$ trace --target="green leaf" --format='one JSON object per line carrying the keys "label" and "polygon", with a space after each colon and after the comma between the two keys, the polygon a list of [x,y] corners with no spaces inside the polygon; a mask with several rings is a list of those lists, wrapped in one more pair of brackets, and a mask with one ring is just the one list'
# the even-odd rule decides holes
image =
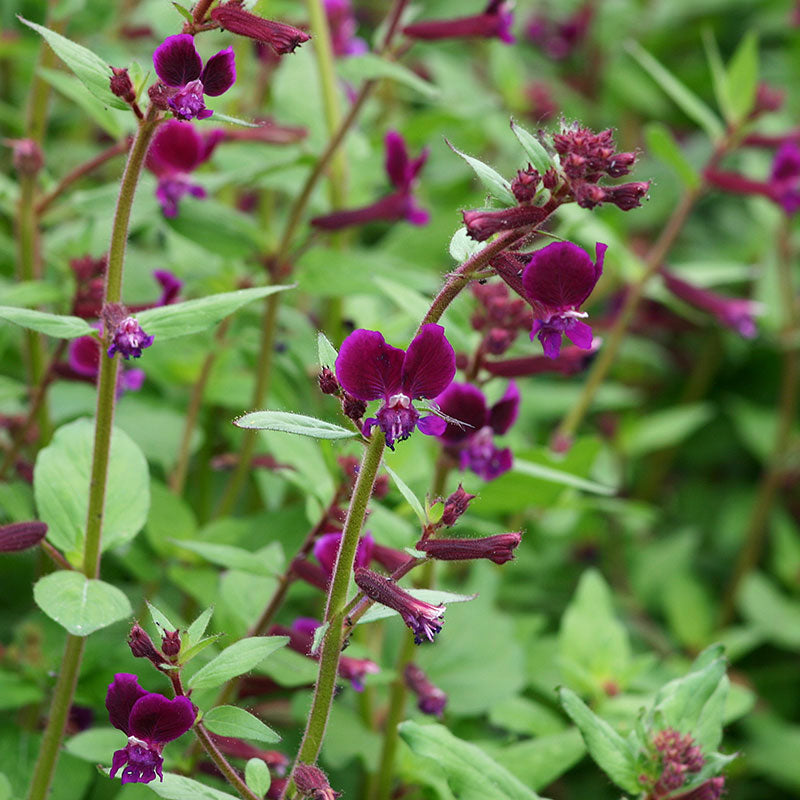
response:
{"label": "green leaf", "polygon": [[340,76],[346,81],[353,83],[384,78],[389,79],[404,85],[430,98],[438,97],[439,90],[429,82],[421,78],[415,73],[397,62],[387,60],[373,53],[366,53],[361,55],[337,60],[337,66]]}
{"label": "green leaf", "polygon": [[63,627],[70,633],[77,636],[86,636],[131,615],[132,611],[129,600],[122,591],[112,585],[99,580],[89,579],[78,571],[62,570],[51,574],[39,580],[34,586],[34,600],[44,613]]}
{"label": "green leaf", "polygon": [[637,457],[678,444],[709,422],[716,415],[713,406],[709,403],[696,403],[680,405],[653,412],[637,420],[623,431],[622,438],[628,456]]}
{"label": "green leaf", "polygon": [[169,773],[164,773],[163,781],[155,780],[143,785],[165,800],[241,800],[238,796],[223,792],[189,778]]}
{"label": "green leaf", "polygon": [[[49,525],[47,539],[71,558],[79,558],[82,552],[87,512],[95,424],[87,419],[80,419],[59,428],[48,446],[39,452],[34,468],[34,491],[40,519]],[[148,465],[139,447],[124,431],[114,427],[112,434],[103,523],[102,551],[130,542],[142,528],[147,520],[150,498]]]}
{"label": "green leaf", "polygon": [[199,689],[216,687],[230,679],[238,676],[251,670],[272,653],[288,643],[289,638],[285,636],[272,636],[268,637],[252,637],[244,639],[231,645],[193,675],[188,682],[188,688]]}
{"label": "green leaf", "polygon": [[480,798],[502,798],[506,800],[536,800],[538,795],[490,757],[479,747],[456,737],[444,726],[437,724],[422,725],[412,721],[405,721],[398,726],[399,734],[417,756],[434,760],[444,774],[450,787],[460,800],[476,800]]}
{"label": "green leaf", "polygon": [[270,576],[280,574],[284,564],[283,552],[279,543],[273,542],[256,552],[252,552],[235,546],[199,541],[175,540],[175,544],[182,548],[195,553],[212,563],[231,569],[237,569],[259,575]]}
{"label": "green leaf", "polygon": [[339,353],[324,333],[320,331],[317,335],[317,341],[318,363],[320,367],[327,367],[333,370],[335,367],[335,363]]}
{"label": "green leaf", "polygon": [[164,614],[156,607],[148,601],[145,601],[152,619],[157,628],[162,632],[177,630],[177,626],[174,625],[165,614]]}
{"label": "green leaf", "polygon": [[595,494],[606,495],[616,495],[616,489],[610,486],[606,486],[555,468],[532,462],[522,460],[514,458],[512,471],[550,482],[572,487]]}
{"label": "green leaf", "polygon": [[264,123],[245,120],[227,115],[215,110],[213,116],[214,124],[221,122],[224,122],[242,127],[251,128],[256,128],[263,127]]}
{"label": "green leaf", "polygon": [[706,57],[711,75],[714,92],[718,107],[726,119],[731,119],[731,111],[729,103],[729,92],[726,72],[717,41],[713,31],[710,27],[704,27],[702,34]]}
{"label": "green leaf", "polygon": [[184,650],[183,643],[178,658],[178,664],[183,665],[188,663],[201,652],[216,642],[226,634],[218,633],[199,640],[199,641]]}
{"label": "green leaf", "polygon": [[68,739],[64,746],[64,750],[70,754],[83,760],[97,764],[111,765],[113,751],[121,749],[126,745],[126,736],[122,731],[109,727],[99,727],[86,730]]}
{"label": "green leaf", "polygon": [[[467,595],[440,590],[418,589],[406,590],[413,598],[435,605],[446,605],[474,600],[477,594]],[[392,617],[398,613],[392,609],[375,602],[363,615],[359,620],[359,624],[371,622]]]}
{"label": "green leaf", "polygon": [[648,52],[636,42],[630,41],[624,46],[630,54],[651,77],[672,99],[684,112],[704,130],[711,139],[715,141],[721,138],[724,132],[724,127],[721,121],[707,105]]}
{"label": "green leaf", "polygon": [[468,155],[459,150],[447,140],[445,140],[449,147],[469,165],[491,196],[508,206],[517,206],[517,201],[511,190],[510,183],[491,167],[478,159]]}
{"label": "green leaf", "polygon": [[268,743],[275,743],[281,740],[280,735],[270,728],[254,715],[242,708],[225,705],[213,708],[203,715],[203,724],[212,732],[222,736],[241,738]]}
{"label": "green leaf", "polygon": [[465,227],[461,227],[456,230],[451,239],[449,247],[450,254],[456,262],[463,263],[473,256],[487,245],[489,241],[483,242],[478,242],[469,237]]}
{"label": "green leaf", "polygon": [[639,771],[635,752],[628,742],[619,735],[609,724],[592,712],[574,692],[563,687],[558,690],[560,703],[565,711],[580,730],[590,754],[593,759],[612,781],[625,791],[638,796],[641,790],[638,780]]}
{"label": "green leaf", "polygon": [[0,800],[12,800],[12,786],[10,782],[4,773],[0,773]]}
{"label": "green leaf", "polygon": [[148,334],[156,337],[156,344],[168,339],[200,332],[213,326],[246,304],[294,287],[288,286],[270,286],[246,289],[216,294],[201,298],[145,310],[136,314],[136,318]]}
{"label": "green leaf", "polygon": [[271,784],[271,776],[267,764],[260,758],[250,758],[245,765],[245,781],[249,788],[259,797],[264,797],[269,789]]}
{"label": "green leaf", "polygon": [[31,309],[8,306],[0,306],[0,318],[25,328],[39,332],[57,338],[69,339],[89,335],[97,336],[97,331],[84,320],[78,317],[52,314]]}
{"label": "green leaf", "polygon": [[47,28],[27,20],[21,16],[16,16],[21,22],[41,35],[56,54],[75,74],[94,95],[106,105],[120,109],[127,109],[128,105],[110,91],[110,80],[112,76],[111,67],[92,51]]}
{"label": "green leaf", "polygon": [[200,641],[206,630],[214,611],[214,606],[209,606],[206,610],[201,613],[191,624],[186,631],[185,640],[191,646]]}
{"label": "green leaf", "polygon": [[651,153],[672,168],[687,188],[697,188],[700,184],[700,176],[684,155],[669,128],[659,122],[650,122],[645,129],[645,133],[647,148]]}
{"label": "green leaf", "polygon": [[785,595],[765,576],[759,573],[751,573],[743,582],[737,597],[737,605],[743,616],[765,636],[777,645],[796,651],[800,651],[800,602]]}
{"label": "green leaf", "polygon": [[750,30],[744,36],[727,67],[726,74],[726,83],[729,109],[732,117],[732,121],[737,122],[744,120],[754,108],[759,76],[759,66],[758,35],[755,30]]}
{"label": "green leaf", "polygon": [[400,492],[409,504],[420,521],[421,525],[425,525],[427,521],[426,513],[421,503],[407,484],[401,479],[399,475],[384,462],[384,467],[394,482]]}
{"label": "green leaf", "polygon": [[193,17],[191,12],[186,8],[178,3],[173,1],[172,4],[181,16],[188,21],[193,22]]}
{"label": "green leaf", "polygon": [[13,283],[0,282],[0,290],[4,304],[17,307],[31,307],[63,300],[65,296],[64,290],[57,287],[53,284],[42,280],[32,280]]}
{"label": "green leaf", "polygon": [[547,171],[553,167],[552,158],[545,148],[537,138],[512,120],[510,124],[511,129],[519,141],[525,151],[532,166],[542,175]]}
{"label": "green leaf", "polygon": [[234,420],[234,424],[240,428],[277,431],[306,436],[319,439],[337,439],[350,438],[358,435],[356,431],[347,429],[320,419],[303,415],[286,412],[264,410],[248,413]]}
{"label": "green leaf", "polygon": [[188,196],[182,199],[179,214],[175,217],[165,218],[166,224],[175,232],[203,249],[226,258],[247,258],[258,252],[262,247],[262,232],[253,220],[233,208],[208,200],[201,200]]}

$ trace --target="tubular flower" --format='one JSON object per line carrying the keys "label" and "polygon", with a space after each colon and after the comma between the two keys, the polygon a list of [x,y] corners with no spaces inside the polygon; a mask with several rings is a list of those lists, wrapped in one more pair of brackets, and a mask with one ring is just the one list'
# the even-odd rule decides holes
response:
{"label": "tubular flower", "polygon": [[488,38],[498,38],[506,44],[512,44],[516,41],[511,29],[513,22],[513,14],[511,10],[511,4],[502,0],[491,0],[482,14],[450,19],[422,21],[404,27],[403,33],[410,38],[430,41],[455,38],[475,37]]}
{"label": "tubular flower", "polygon": [[111,359],[118,351],[124,359],[142,357],[142,350],[152,345],[154,339],[154,335],[147,335],[134,317],[127,316],[117,324],[113,333],[112,342],[108,349],[108,355]]}
{"label": "tubular flower", "polygon": [[355,35],[357,25],[354,17],[350,0],[324,0],[324,6],[329,26],[334,54],[339,58],[363,54],[368,50],[367,42]]}
{"label": "tubular flower", "polygon": [[351,395],[364,402],[382,398],[383,404],[374,418],[367,419],[363,426],[364,435],[368,435],[374,425],[379,426],[385,435],[387,445],[393,450],[395,441],[407,439],[416,427],[426,435],[441,435],[447,426],[445,420],[433,415],[421,418],[412,401],[418,399],[435,397],[443,392],[452,381],[456,370],[454,350],[444,335],[444,328],[434,324],[424,324],[406,351],[387,345],[380,332],[361,329],[355,331],[343,341],[335,366],[337,378],[344,389]]}
{"label": "tubular flower", "polygon": [[472,384],[454,383],[435,399],[436,403],[444,414],[463,424],[448,422],[444,431],[439,437],[451,455],[458,458],[461,470],[470,469],[485,480],[492,480],[510,469],[512,464],[512,454],[510,449],[497,449],[492,437],[506,433],[517,418],[520,400],[519,391],[515,383],[511,382],[502,399],[489,409],[483,392]]}
{"label": "tubular flower", "polygon": [[186,125],[176,120],[171,120],[159,129],[147,154],[146,166],[158,177],[156,196],[166,217],[175,217],[178,212],[178,203],[184,195],[189,194],[200,199],[205,198],[206,192],[202,187],[189,181],[188,175],[209,159],[217,145],[224,136],[224,132],[220,130],[213,130],[202,135],[191,125]]}
{"label": "tubular flower", "polygon": [[48,528],[47,524],[37,521],[26,521],[0,525],[0,552],[17,552],[31,548],[39,544],[46,535]]}
{"label": "tubular flower", "polygon": [[386,155],[385,169],[395,191],[372,204],[363,208],[339,211],[312,219],[312,225],[329,231],[376,221],[386,221],[391,222],[404,220],[416,225],[425,225],[429,219],[429,213],[417,205],[412,193],[419,174],[428,157],[428,151],[426,147],[416,159],[410,159],[405,141],[397,131],[389,131],[385,138]]}
{"label": "tubular flower", "polygon": [[169,92],[167,104],[177,118],[182,120],[205,119],[214,113],[205,107],[203,95],[218,96],[230,89],[236,79],[234,50],[230,47],[215,54],[203,65],[202,60],[195,47],[193,36],[187,34],[168,36],[156,49],[153,58],[155,71],[162,82],[173,91]]}
{"label": "tubular flower", "polygon": [[211,19],[230,32],[247,37],[268,45],[279,55],[291,53],[299,46],[311,38],[308,34],[287,24],[262,18],[245,10],[237,0],[216,6],[211,12]]}
{"label": "tubular flower", "polygon": [[[328,533],[319,537],[314,545],[313,552],[326,574],[329,581],[333,574],[342,539],[342,533]],[[371,560],[374,541],[369,533],[360,538],[357,548],[354,564],[355,568],[368,566]]]}
{"label": "tubular flower", "polygon": [[497,564],[502,564],[514,559],[514,550],[519,545],[521,538],[521,533],[513,532],[472,539],[437,539],[431,538],[419,541],[414,548],[427,553],[432,558],[439,560],[471,560],[485,558]]}
{"label": "tubular flower", "polygon": [[114,778],[116,774],[123,766],[122,783],[140,782],[149,783],[158,776],[163,782],[163,759],[161,755],[164,745],[186,733],[194,724],[196,714],[191,701],[182,695],[171,700],[160,694],[149,692],[139,687],[137,675],[118,672],[109,686],[106,698],[106,704],[111,724],[128,735],[128,745],[114,753],[110,777]]}
{"label": "tubular flower", "polygon": [[593,337],[590,326],[579,320],[588,316],[585,312],[580,312],[579,308],[592,292],[601,274],[607,245],[600,243],[596,244],[596,262],[592,263],[590,256],[581,248],[569,242],[556,242],[534,253],[522,276],[522,283],[525,294],[534,309],[534,323],[530,335],[532,340],[537,334],[546,356],[554,360],[559,355],[563,333],[580,349],[591,350]]}
{"label": "tubular flower", "polygon": [[432,683],[422,669],[410,661],[403,672],[406,686],[418,696],[417,706],[423,713],[441,717],[448,700],[446,693]]}
{"label": "tubular flower", "polygon": [[367,597],[398,612],[414,634],[415,644],[421,644],[424,640],[433,641],[435,634],[440,631],[443,623],[442,618],[446,609],[442,606],[436,606],[417,599],[399,587],[392,581],[368,569],[360,568],[355,571],[355,581]]}

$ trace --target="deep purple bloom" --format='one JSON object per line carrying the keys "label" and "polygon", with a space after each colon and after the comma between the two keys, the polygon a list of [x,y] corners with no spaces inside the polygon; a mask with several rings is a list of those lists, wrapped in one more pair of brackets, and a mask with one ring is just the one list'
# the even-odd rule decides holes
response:
{"label": "deep purple bloom", "polygon": [[151,346],[155,337],[147,334],[133,317],[128,316],[121,320],[115,328],[112,339],[112,343],[108,349],[108,356],[113,357],[118,351],[125,359],[141,357],[143,349]]}
{"label": "deep purple bloom", "polygon": [[579,308],[592,292],[601,274],[607,245],[600,243],[596,244],[596,263],[592,262],[590,256],[581,248],[569,242],[556,242],[535,252],[522,275],[522,282],[525,293],[534,310],[534,323],[531,332],[531,339],[538,335],[546,356],[554,360],[559,355],[563,334],[581,349],[591,350],[593,337],[590,326],[580,320],[588,315],[584,312],[579,312]]}
{"label": "deep purple bloom", "polygon": [[493,442],[494,435],[501,435],[507,432],[517,417],[520,400],[519,390],[514,382],[510,383],[503,397],[490,408],[482,391],[473,385],[453,382],[435,401],[442,413],[464,424],[448,423],[443,433],[439,436],[448,451],[459,460],[461,470],[470,469],[485,480],[492,480],[510,469],[512,465],[512,454],[510,449],[498,449]]}
{"label": "deep purple bloom", "polygon": [[158,776],[163,782],[161,753],[165,744],[181,736],[193,726],[196,715],[193,705],[187,697],[181,696],[169,699],[160,694],[148,692],[140,687],[136,674],[117,673],[107,692],[106,704],[111,724],[129,736],[126,748],[114,752],[110,777],[114,778],[117,772],[127,764],[122,774],[122,783],[140,782],[149,783]]}
{"label": "deep purple bloom", "polygon": [[424,713],[441,717],[448,700],[446,693],[432,683],[422,669],[410,661],[406,666],[404,673],[405,685],[418,696],[418,709]]}
{"label": "deep purple bloom", "polygon": [[165,216],[174,217],[178,214],[178,202],[186,193],[201,199],[206,196],[205,190],[200,186],[189,181],[188,175],[209,159],[217,145],[225,135],[222,130],[213,130],[201,135],[193,125],[187,125],[171,119],[159,129],[148,152],[146,166],[159,178],[156,194]]}
{"label": "deep purple bloom", "polygon": [[391,222],[405,220],[415,225],[425,225],[429,219],[429,213],[417,205],[412,193],[418,176],[428,157],[428,148],[423,149],[420,155],[415,159],[410,159],[404,138],[397,131],[389,131],[385,138],[386,159],[385,164],[386,171],[395,191],[372,204],[363,208],[339,211],[310,220],[314,226],[328,230],[334,230],[376,221],[386,221]]}
{"label": "deep purple bloom", "polygon": [[219,96],[228,90],[236,81],[235,56],[231,47],[218,52],[208,60],[204,66],[195,46],[193,37],[187,33],[167,37],[155,50],[153,60],[156,73],[165,86],[172,88],[167,105],[180,120],[203,119],[212,115],[213,111],[206,108],[203,99],[204,95]]}
{"label": "deep purple bloom", "polygon": [[454,350],[444,335],[444,328],[434,324],[424,324],[406,351],[387,345],[380,332],[359,329],[350,334],[343,342],[335,365],[337,379],[347,392],[362,401],[382,399],[383,404],[374,418],[367,419],[363,427],[365,435],[369,435],[373,425],[378,425],[385,435],[387,444],[392,450],[396,441],[408,438],[416,426],[426,435],[440,435],[446,429],[446,421],[434,415],[421,418],[411,401],[418,399],[435,397],[443,392],[452,381],[456,370]]}
{"label": "deep purple bloom", "polygon": [[415,643],[420,644],[425,640],[433,641],[435,634],[440,631],[443,623],[442,618],[446,609],[443,605],[436,606],[417,599],[396,585],[394,581],[368,569],[360,568],[355,570],[355,582],[368,598],[397,611],[414,634]]}
{"label": "deep purple bloom", "polygon": [[745,338],[754,338],[757,333],[754,317],[760,309],[760,303],[747,299],[726,297],[705,289],[693,285],[662,269],[661,273],[666,287],[676,296],[691,306],[714,315],[722,324],[736,331]]}
{"label": "deep purple bloom", "polygon": [[404,27],[403,33],[410,38],[426,40],[437,40],[468,37],[497,38],[510,45],[516,41],[511,29],[513,18],[511,4],[502,0],[491,0],[482,14],[451,19],[422,21]]}
{"label": "deep purple bloom", "polygon": [[[84,336],[71,340],[68,349],[68,364],[74,376],[93,381],[97,378],[100,364],[101,343],[99,339],[94,336]],[[118,398],[125,391],[140,391],[146,377],[143,370],[133,368],[131,369],[121,369],[118,374],[117,393]]]}
{"label": "deep purple bloom", "polygon": [[[328,533],[319,537],[314,545],[313,552],[329,579],[332,577],[342,540],[342,533]],[[355,568],[368,566],[371,560],[374,541],[371,535],[368,533],[360,538],[357,548],[354,564]]]}
{"label": "deep purple bloom", "polygon": [[521,538],[521,532],[512,532],[478,538],[460,539],[448,539],[430,538],[420,541],[415,545],[416,549],[428,553],[429,557],[439,560],[457,561],[462,560],[487,559],[497,564],[502,564],[514,559],[514,550],[519,545]]}
{"label": "deep purple bloom", "polygon": [[334,54],[338,57],[345,57],[363,54],[368,50],[367,43],[362,39],[354,35],[357,27],[350,0],[324,0],[324,6],[330,31]]}

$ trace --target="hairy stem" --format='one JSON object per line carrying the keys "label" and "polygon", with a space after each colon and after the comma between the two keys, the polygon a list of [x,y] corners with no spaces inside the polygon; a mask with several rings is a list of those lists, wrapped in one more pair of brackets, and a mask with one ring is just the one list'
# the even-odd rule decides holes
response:
{"label": "hairy stem", "polygon": [[[339,551],[330,585],[324,621],[328,626],[323,639],[319,670],[313,700],[302,742],[295,763],[302,762],[312,764],[316,762],[323,741],[331,707],[343,642],[343,630],[344,612],[357,548],[369,501],[385,447],[385,439],[382,432],[374,430],[364,454],[347,514]],[[285,795],[291,793],[292,780],[287,785],[290,789]]]}

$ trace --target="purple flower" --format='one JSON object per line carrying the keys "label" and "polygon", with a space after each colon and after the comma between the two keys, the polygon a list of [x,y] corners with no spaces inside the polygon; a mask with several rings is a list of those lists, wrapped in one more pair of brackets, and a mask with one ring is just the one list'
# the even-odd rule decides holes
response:
{"label": "purple flower", "polygon": [[203,119],[212,115],[213,111],[206,108],[203,99],[204,95],[219,96],[228,90],[236,80],[234,49],[230,47],[217,53],[208,60],[204,66],[195,46],[193,37],[187,33],[167,37],[155,50],[153,60],[156,73],[162,82],[173,89],[168,100],[169,107],[180,120]]}
{"label": "purple flower", "polygon": [[451,19],[422,21],[404,27],[403,33],[410,38],[428,40],[437,40],[468,37],[497,38],[508,44],[515,43],[515,38],[511,31],[513,16],[510,3],[499,0],[491,0],[482,14]]}
{"label": "purple flower", "polygon": [[540,14],[531,19],[527,27],[527,36],[551,58],[555,60],[561,60],[567,58],[582,42],[586,36],[593,16],[594,10],[591,3],[587,3],[563,21],[557,21]]}
{"label": "purple flower", "polygon": [[291,53],[299,46],[311,38],[308,34],[290,25],[262,18],[249,12],[238,3],[234,1],[217,6],[210,12],[211,19],[225,29],[233,33],[247,37],[268,45],[279,55]]}
{"label": "purple flower", "polygon": [[485,480],[492,480],[510,469],[512,465],[512,452],[507,448],[500,450],[494,445],[493,436],[505,434],[517,418],[520,400],[519,390],[514,382],[510,383],[503,397],[490,408],[482,391],[473,385],[453,382],[435,401],[442,413],[465,424],[448,423],[440,438],[449,452],[459,459],[461,470],[470,469]]}
{"label": "purple flower", "polygon": [[405,685],[418,696],[418,709],[424,713],[441,717],[448,700],[446,693],[432,683],[422,669],[411,661],[406,666],[404,673]]}
{"label": "purple flower", "polygon": [[514,550],[519,545],[521,538],[521,532],[513,532],[472,539],[448,539],[430,538],[420,541],[415,545],[416,549],[428,553],[429,557],[439,560],[464,560],[487,559],[497,564],[502,564],[514,559]]}
{"label": "purple flower", "polygon": [[317,767],[309,764],[299,762],[295,765],[292,775],[297,789],[301,796],[313,800],[335,800],[342,795],[332,789],[324,772]]}
{"label": "purple flower", "polygon": [[128,735],[128,745],[114,753],[110,777],[114,778],[119,769],[127,764],[122,774],[122,783],[140,782],[149,783],[158,776],[163,782],[161,753],[165,744],[181,736],[193,726],[196,715],[193,705],[187,697],[181,696],[169,699],[160,694],[149,692],[139,687],[137,675],[118,672],[109,686],[105,701],[111,724]]}
{"label": "purple flower", "polygon": [[175,217],[178,212],[178,203],[186,193],[201,199],[207,195],[201,186],[191,183],[188,179],[188,175],[209,159],[217,145],[224,136],[224,132],[220,130],[213,130],[203,135],[199,134],[194,126],[184,124],[175,120],[170,120],[158,131],[148,152],[146,166],[159,178],[156,192],[156,196],[166,217]]}
{"label": "purple flower", "polygon": [[661,273],[666,287],[673,294],[691,306],[714,315],[722,324],[736,331],[745,338],[753,338],[758,334],[753,316],[760,310],[760,305],[755,301],[739,298],[730,298],[693,285],[662,269]]}
{"label": "purple flower", "polygon": [[433,641],[435,634],[440,631],[443,623],[441,619],[446,609],[443,605],[436,606],[417,599],[399,587],[392,581],[368,569],[360,568],[355,571],[355,581],[367,597],[398,612],[414,634],[415,643],[420,644],[425,640]]}
{"label": "purple flower", "polygon": [[383,399],[383,404],[374,418],[366,419],[363,429],[368,436],[373,425],[378,425],[385,435],[387,445],[393,450],[395,441],[407,439],[415,428],[428,435],[440,435],[446,428],[445,420],[433,415],[421,418],[411,401],[416,399],[437,397],[451,384],[456,368],[454,351],[444,334],[444,328],[434,324],[424,324],[406,351],[387,345],[380,332],[359,329],[350,334],[343,342],[335,365],[337,378],[344,389],[356,398],[363,401]]}
{"label": "purple flower", "polygon": [[26,521],[0,525],[0,552],[16,552],[25,550],[38,545],[45,536],[48,529],[47,524],[37,521]]}
{"label": "purple flower", "polygon": [[159,307],[175,303],[183,283],[180,279],[168,270],[155,270],[153,274],[156,279],[162,286],[162,297],[157,301],[156,306]]}
{"label": "purple flower", "polygon": [[368,50],[366,42],[355,35],[357,25],[354,17],[350,0],[324,0],[324,6],[330,31],[334,53],[338,57],[345,57],[363,54]]}
{"label": "purple flower", "polygon": [[112,338],[112,343],[108,349],[108,355],[111,359],[118,351],[124,359],[141,357],[143,349],[151,346],[155,337],[147,334],[133,317],[127,316],[116,325]]}
{"label": "purple flower", "polygon": [[[84,336],[72,340],[69,345],[68,352],[68,364],[74,376],[78,376],[82,379],[88,379],[92,382],[96,379],[99,371],[100,362],[101,344],[99,339],[93,336]],[[134,369],[121,369],[118,374],[117,397],[126,391],[140,391],[146,376],[143,370],[132,368]],[[102,328],[98,323],[95,327]]]}
{"label": "purple flower", "polygon": [[524,205],[500,210],[489,210],[479,209],[462,211],[463,220],[469,237],[477,241],[485,241],[493,235],[500,232],[540,223],[549,215],[543,207]]}
{"label": "purple flower", "polygon": [[426,147],[416,159],[410,159],[404,138],[397,131],[389,131],[385,138],[386,159],[385,164],[386,171],[395,191],[372,204],[363,208],[340,211],[314,218],[311,222],[314,226],[328,230],[334,230],[376,221],[386,221],[391,222],[405,220],[415,225],[425,225],[429,219],[429,213],[417,205],[412,193],[418,176],[428,157],[428,149]]}
{"label": "purple flower", "polygon": [[546,356],[554,360],[559,355],[563,334],[581,349],[589,350],[592,346],[592,332],[590,326],[580,320],[588,315],[578,309],[592,292],[601,274],[607,245],[600,243],[596,244],[596,263],[592,263],[590,256],[581,248],[569,242],[556,242],[535,252],[522,275],[522,282],[525,293],[534,310],[534,322],[530,337],[538,336]]}
{"label": "purple flower", "polygon": [[[341,543],[342,533],[328,533],[319,537],[314,545],[313,552],[329,579],[333,574]],[[369,533],[360,538],[357,548],[354,564],[355,568],[368,566],[372,558],[372,550],[375,542]]]}

